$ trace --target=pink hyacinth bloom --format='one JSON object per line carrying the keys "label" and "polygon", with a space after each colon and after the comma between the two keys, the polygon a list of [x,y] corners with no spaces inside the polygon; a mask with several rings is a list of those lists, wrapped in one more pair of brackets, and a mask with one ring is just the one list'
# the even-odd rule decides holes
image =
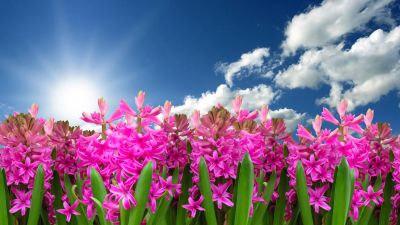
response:
{"label": "pink hyacinth bloom", "polygon": [[81,215],[74,209],[76,209],[79,203],[77,200],[70,206],[65,200],[63,203],[64,209],[58,209],[57,212],[58,212],[65,215],[66,216],[66,220],[68,223],[71,219],[72,215]]}
{"label": "pink hyacinth bloom", "polygon": [[168,119],[169,118],[172,106],[172,103],[169,101],[165,101],[163,109],[163,113],[164,119]]}
{"label": "pink hyacinth bloom", "polygon": [[329,110],[325,108],[323,108],[322,117],[325,121],[332,123],[336,125],[339,125],[339,121],[335,118]]}
{"label": "pink hyacinth bloom", "polygon": [[31,163],[31,160],[28,156],[25,161],[25,163],[17,162],[16,161],[16,166],[18,169],[19,173],[18,175],[23,179],[24,183],[28,183],[29,179],[34,177],[35,175],[36,169],[37,167],[39,162],[37,162]]}
{"label": "pink hyacinth bloom", "polygon": [[318,188],[314,188],[316,189],[309,188],[310,200],[310,205],[313,205],[316,213],[319,213],[319,208],[322,208],[328,211],[332,208],[327,204],[327,203],[329,199],[325,196],[324,195],[324,194],[329,187],[330,186],[326,185],[325,186]]}
{"label": "pink hyacinth bloom", "polygon": [[145,98],[145,92],[141,91],[140,90],[138,94],[135,98],[135,103],[138,109],[140,110],[144,107],[143,106]]}
{"label": "pink hyacinth bloom", "polygon": [[108,105],[104,98],[102,97],[98,99],[98,104],[100,111],[101,116],[104,117],[106,114],[108,110]]}
{"label": "pink hyacinth bloom", "polygon": [[118,201],[122,201],[122,204],[125,209],[130,209],[132,205],[135,206],[136,206],[136,201],[132,193],[132,186],[122,182],[118,182],[118,186],[112,186],[110,190],[111,193],[116,197]]}
{"label": "pink hyacinth bloom", "polygon": [[342,100],[337,108],[337,111],[340,116],[340,117],[343,121],[343,119],[347,110],[348,104],[347,100],[343,99],[345,100]]}
{"label": "pink hyacinth bloom", "polygon": [[44,125],[44,130],[47,135],[51,135],[52,133],[53,128],[54,124],[54,118],[51,118],[47,120]]}
{"label": "pink hyacinth bloom", "polygon": [[201,196],[200,197],[197,201],[195,200],[191,197],[189,197],[188,202],[189,204],[183,205],[181,206],[186,209],[191,212],[191,217],[194,218],[197,210],[202,211],[206,210],[200,206],[205,197]]}
{"label": "pink hyacinth bloom", "polygon": [[321,130],[322,123],[322,119],[318,114],[315,119],[312,123],[313,128],[317,135],[319,135]]}
{"label": "pink hyacinth bloom", "polygon": [[368,110],[365,116],[364,117],[364,122],[367,128],[370,128],[371,126],[374,115],[374,110],[368,109]]}
{"label": "pink hyacinth bloom", "polygon": [[267,121],[267,117],[269,112],[269,107],[267,105],[263,105],[260,111],[260,114],[259,115],[262,123],[265,123]]}
{"label": "pink hyacinth bloom", "polygon": [[33,103],[31,107],[28,111],[31,115],[32,117],[36,118],[37,114],[38,114],[38,110],[39,110],[38,104],[34,103]]}
{"label": "pink hyacinth bloom", "polygon": [[298,126],[297,133],[298,136],[308,140],[313,141],[315,138],[305,127],[299,124]]}
{"label": "pink hyacinth bloom", "polygon": [[230,199],[232,198],[232,194],[228,193],[227,191],[233,181],[230,180],[224,184],[218,184],[218,186],[217,186],[213,184],[212,187],[212,192],[213,192],[212,196],[212,200],[217,202],[218,208],[221,209],[222,207],[222,203],[230,207],[231,207],[234,205],[232,201]]}
{"label": "pink hyacinth bloom", "polygon": [[12,188],[12,192],[13,192],[16,198],[11,201],[11,204],[12,208],[8,211],[11,213],[15,213],[19,211],[21,211],[21,214],[22,216],[26,214],[26,211],[29,207],[30,209],[32,192],[30,191],[27,192],[19,190],[15,188]]}
{"label": "pink hyacinth bloom", "polygon": [[170,196],[173,196],[173,190],[179,190],[181,186],[181,184],[174,184],[172,181],[172,176],[170,176],[165,180],[161,178],[161,180],[160,181],[164,189],[168,192]]}
{"label": "pink hyacinth bloom", "polygon": [[192,113],[191,118],[191,125],[196,128],[199,126],[200,122],[200,111],[196,110]]}
{"label": "pink hyacinth bloom", "polygon": [[322,160],[315,160],[315,157],[313,153],[310,157],[310,160],[304,160],[304,162],[303,162],[306,167],[306,174],[311,176],[312,180],[315,181],[318,179],[319,174],[320,174],[322,169],[322,165],[325,164],[325,160],[321,159]]}
{"label": "pink hyacinth bloom", "polygon": [[237,115],[239,114],[242,103],[243,96],[239,96],[241,95],[237,96],[236,96],[234,100],[232,102],[233,107],[234,111]]}
{"label": "pink hyacinth bloom", "polygon": [[383,197],[382,199],[381,194],[384,192],[381,190],[374,192],[373,186],[369,185],[367,190],[364,194],[365,201],[364,202],[364,206],[366,206],[370,207],[369,203],[372,201],[373,202],[377,205],[380,205],[381,202],[383,202]]}

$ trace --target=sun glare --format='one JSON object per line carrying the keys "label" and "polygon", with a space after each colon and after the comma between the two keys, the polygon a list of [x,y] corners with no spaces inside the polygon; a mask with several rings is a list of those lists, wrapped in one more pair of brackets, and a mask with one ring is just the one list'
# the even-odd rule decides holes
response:
{"label": "sun glare", "polygon": [[81,116],[82,112],[92,112],[97,110],[97,100],[100,96],[97,85],[91,81],[83,78],[77,77],[71,77],[66,79],[58,81],[58,83],[53,87],[51,87],[53,112],[56,119],[67,120],[77,122]]}

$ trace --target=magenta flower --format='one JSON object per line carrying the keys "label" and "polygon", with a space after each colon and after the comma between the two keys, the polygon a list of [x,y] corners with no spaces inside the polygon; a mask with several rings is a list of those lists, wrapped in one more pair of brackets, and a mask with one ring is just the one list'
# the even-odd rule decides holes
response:
{"label": "magenta flower", "polygon": [[213,193],[212,196],[212,200],[217,202],[217,205],[220,210],[222,208],[222,204],[224,204],[230,207],[231,207],[234,205],[232,201],[230,199],[232,198],[232,194],[228,192],[227,191],[232,182],[230,179],[227,183],[223,184],[218,184],[217,186],[213,184],[211,188]]}
{"label": "magenta flower", "polygon": [[319,213],[319,208],[322,208],[328,211],[332,208],[326,203],[329,201],[329,198],[325,196],[324,195],[324,194],[329,187],[330,186],[326,185],[325,186],[318,188],[314,188],[316,189],[309,188],[310,200],[310,205],[313,205],[316,213]]}
{"label": "magenta flower", "polygon": [[133,206],[136,206],[136,201],[132,193],[132,185],[127,185],[127,184],[122,182],[118,182],[118,186],[112,186],[110,190],[111,193],[115,196],[116,196],[117,201],[122,201],[122,204],[125,209],[129,209]]}
{"label": "magenta flower", "polygon": [[370,185],[369,185],[366,192],[364,192],[364,197],[365,199],[363,205],[366,206],[371,207],[369,203],[372,201],[373,202],[377,205],[380,205],[383,201],[383,197],[382,199],[381,194],[384,192],[380,189],[379,191],[375,192],[374,191],[373,187]]}
{"label": "magenta flower", "polygon": [[303,162],[306,167],[306,174],[311,176],[312,180],[314,181],[318,180],[319,175],[321,172],[323,167],[321,166],[324,165],[326,163],[324,159],[319,160],[315,160],[315,157],[313,153],[310,157],[310,160],[304,160],[304,162]]}
{"label": "magenta flower", "polygon": [[197,201],[195,200],[191,197],[189,197],[188,202],[190,204],[182,205],[182,207],[190,211],[191,217],[194,218],[197,210],[202,211],[206,210],[200,206],[205,197],[201,196],[200,197]]}
{"label": "magenta flower", "polygon": [[79,215],[81,214],[76,211],[75,210],[79,204],[79,203],[76,199],[75,203],[70,206],[65,200],[63,203],[64,209],[58,209],[57,212],[58,212],[65,215],[66,216],[66,220],[68,223],[71,219],[72,215]]}
{"label": "magenta flower", "polygon": [[170,196],[173,196],[173,190],[175,190],[179,191],[179,190],[181,186],[181,184],[174,184],[172,181],[172,176],[168,176],[166,180],[165,180],[161,178],[160,180],[161,184],[165,190],[166,191],[168,192]]}
{"label": "magenta flower", "polygon": [[16,198],[11,201],[11,204],[12,208],[8,211],[11,213],[15,213],[19,211],[21,211],[21,215],[25,215],[27,209],[30,208],[32,192],[30,191],[27,192],[19,190],[15,188],[12,188],[12,191],[16,197]]}

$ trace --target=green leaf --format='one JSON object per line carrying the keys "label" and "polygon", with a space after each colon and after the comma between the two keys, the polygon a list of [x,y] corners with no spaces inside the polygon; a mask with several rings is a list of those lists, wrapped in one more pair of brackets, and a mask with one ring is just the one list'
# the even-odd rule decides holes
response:
{"label": "green leaf", "polygon": [[274,191],[277,175],[275,171],[271,174],[271,176],[268,183],[264,183],[265,187],[263,195],[263,199],[265,200],[266,204],[262,203],[258,205],[254,211],[253,218],[252,216],[251,224],[254,225],[262,224],[262,222],[263,218],[271,199],[272,195]]}
{"label": "green leaf", "polygon": [[[77,198],[74,192],[73,193],[74,186],[72,185],[69,177],[68,174],[64,174],[64,180],[65,190],[68,197],[69,204],[74,204],[77,199]],[[76,209],[76,210],[80,215],[73,216],[73,218],[76,218],[77,224],[82,225],[87,225],[91,224],[89,221],[88,217],[87,217],[84,209],[81,203],[79,203],[77,208]]]}
{"label": "green leaf", "polygon": [[128,224],[129,216],[129,211],[124,208],[122,204],[122,202],[121,200],[119,204],[120,214],[120,224],[122,225],[126,225]]}
{"label": "green leaf", "polygon": [[380,216],[379,221],[379,225],[385,225],[389,224],[390,212],[391,214],[392,207],[392,203],[391,198],[394,192],[394,183],[392,179],[392,172],[388,173],[386,178],[384,190],[384,201],[381,208]]}
{"label": "green leaf", "polygon": [[338,170],[335,185],[334,202],[333,206],[332,223],[334,225],[345,225],[349,211],[349,209],[351,198],[351,188],[352,184],[349,166],[346,159],[342,157]]}
{"label": "green leaf", "polygon": [[236,204],[237,198],[238,192],[237,194],[238,187],[239,177],[241,165],[241,163],[240,161],[237,168],[236,177],[237,178],[236,181],[234,183],[233,195],[232,202],[236,203],[234,205],[234,206],[229,209],[228,218],[228,223],[229,225],[233,225],[235,220]]}
{"label": "green leaf", "polygon": [[97,214],[100,224],[103,225],[112,224],[108,222],[107,223],[105,216],[105,212],[103,209],[102,205],[104,201],[104,199],[107,193],[107,191],[105,187],[104,182],[100,174],[92,167],[90,170],[90,180],[92,188],[92,192],[94,197],[100,204],[95,204]]}
{"label": "green leaf", "polygon": [[[337,180],[337,177],[338,167],[336,167],[334,173],[334,181],[332,185],[331,186],[331,191],[330,196],[335,196],[335,188]],[[332,223],[332,218],[333,210],[329,210],[331,211],[327,212],[325,221],[326,223],[326,225],[331,225]],[[330,200],[330,206],[333,207],[334,203],[334,197],[331,197]]]}
{"label": "green leaf", "polygon": [[276,225],[280,225],[284,224],[284,215],[286,204],[286,198],[285,194],[289,189],[289,185],[286,168],[282,170],[280,177],[280,182],[278,187],[278,191],[279,197],[278,197],[274,213],[274,219],[273,224]]}
{"label": "green leaf", "polygon": [[242,161],[241,172],[240,170],[238,185],[238,195],[239,197],[236,202],[235,225],[246,225],[249,218],[249,214],[252,203],[252,199],[254,183],[254,170],[252,162],[248,153],[246,152]]}
{"label": "green leaf", "polygon": [[[372,201],[371,206],[372,207],[364,207],[360,214],[359,220],[357,221],[357,225],[368,225],[368,224],[371,219],[372,214],[376,206]],[[382,182],[382,179],[380,175],[375,182],[374,186],[373,188],[375,192],[379,190],[381,186]]]}
{"label": "green leaf", "polygon": [[44,192],[44,171],[42,165],[40,164],[37,169],[34,182],[34,185],[32,193],[31,206],[29,211],[29,215],[27,224],[30,225],[37,225],[38,223],[42,208],[42,204]]}
{"label": "green leaf", "polygon": [[135,192],[135,198],[137,203],[136,207],[131,208],[129,211],[129,220],[128,224],[131,225],[138,225],[142,222],[144,213],[147,206],[148,198],[152,181],[153,171],[153,164],[150,160],[142,170],[140,174],[139,181],[138,179],[137,184]]}
{"label": "green leaf", "polygon": [[306,179],[303,166],[300,160],[297,162],[296,175],[296,189],[299,207],[300,209],[301,218],[303,222],[303,224],[308,225],[313,225],[313,221],[310,204],[308,191],[308,187],[306,181]]}
{"label": "green leaf", "polygon": [[199,169],[200,175],[200,179],[199,183],[200,191],[204,198],[202,205],[205,210],[204,214],[205,214],[207,225],[217,225],[217,222],[215,213],[214,204],[212,198],[212,194],[211,187],[208,170],[206,163],[203,157],[202,157],[200,161]]}
{"label": "green leaf", "polygon": [[[51,189],[52,194],[55,196],[54,203],[54,208],[55,210],[62,209],[63,207],[62,203],[62,199],[63,191],[61,186],[60,179],[58,172],[55,171],[53,175],[53,177]],[[66,225],[66,218],[64,214],[58,213],[56,210],[56,221],[57,225]]]}
{"label": "green leaf", "polygon": [[4,169],[0,169],[0,225],[7,225],[9,224],[9,220],[8,215],[9,206],[7,203],[9,200],[8,193],[8,189],[6,185],[6,178]]}
{"label": "green leaf", "polygon": [[182,225],[186,224],[186,217],[187,211],[181,206],[188,202],[188,199],[189,195],[188,190],[191,186],[192,182],[192,176],[190,172],[190,166],[186,165],[184,169],[181,184],[181,194],[179,197],[177,209],[176,224],[178,225]]}

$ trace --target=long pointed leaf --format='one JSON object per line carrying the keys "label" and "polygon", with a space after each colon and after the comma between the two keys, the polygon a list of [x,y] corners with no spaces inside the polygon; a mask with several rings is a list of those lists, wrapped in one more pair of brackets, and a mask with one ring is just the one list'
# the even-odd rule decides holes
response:
{"label": "long pointed leaf", "polygon": [[332,219],[332,225],[345,225],[349,209],[351,188],[350,170],[346,159],[343,157],[338,168],[337,177],[336,176],[335,186],[334,201]]}
{"label": "long pointed leaf", "polygon": [[29,215],[27,224],[30,225],[37,225],[38,223],[42,208],[42,205],[44,193],[44,171],[42,165],[39,165],[36,172],[32,194],[31,205],[29,212]]}
{"label": "long pointed leaf", "polygon": [[303,166],[301,162],[302,161],[298,161],[296,171],[296,189],[300,211],[301,217],[303,224],[308,225],[313,225],[313,221],[310,204],[308,191],[308,187],[306,181],[306,179]]}
{"label": "long pointed leaf", "polygon": [[[68,174],[64,174],[64,180],[65,190],[68,197],[69,204],[74,204],[77,199],[76,195],[73,192],[73,187],[72,185],[69,177]],[[89,220],[86,215],[85,211],[81,203],[79,203],[78,208],[77,206],[76,211],[81,215],[77,215],[73,217],[77,219],[76,220],[77,224],[82,225],[87,225],[91,224],[89,221]]]}
{"label": "long pointed leaf", "polygon": [[200,188],[200,191],[204,198],[202,205],[205,210],[204,215],[205,213],[206,220],[208,225],[217,225],[217,222],[215,213],[214,204],[212,198],[212,194],[211,187],[208,170],[206,163],[203,157],[202,157],[200,161],[199,171],[200,173],[200,180],[199,184]]}
{"label": "long pointed leaf", "polygon": [[8,217],[9,213],[8,214],[9,207],[7,204],[8,198],[9,198],[7,193],[8,191],[8,189],[6,185],[6,179],[4,169],[0,169],[0,225],[8,225],[9,221]]}
{"label": "long pointed leaf", "polygon": [[387,176],[386,178],[384,190],[384,201],[381,208],[380,216],[379,221],[379,225],[384,225],[389,224],[390,212],[391,214],[392,207],[392,203],[391,198],[393,194],[394,190],[394,183],[392,179],[392,172],[390,172]]}
{"label": "long pointed leaf", "polygon": [[[61,209],[63,208],[62,201],[62,197],[63,193],[58,172],[54,172],[53,177],[51,191],[54,196],[55,196],[54,203],[54,208],[55,210]],[[56,219],[57,225],[66,225],[66,216],[63,214],[59,213],[56,211]]]}
{"label": "long pointed leaf", "polygon": [[278,197],[274,213],[274,219],[273,224],[276,225],[280,225],[284,224],[284,214],[287,200],[286,199],[285,193],[289,190],[289,186],[287,174],[286,169],[283,169],[280,176],[280,181],[278,189],[279,199]]}
{"label": "long pointed leaf", "polygon": [[249,214],[252,203],[252,199],[254,183],[254,170],[252,162],[248,153],[246,153],[243,159],[241,169],[239,176],[240,177],[238,185],[238,196],[241,197],[237,199],[236,206],[235,221],[234,225],[246,225],[249,218]]}
{"label": "long pointed leaf", "polygon": [[188,165],[186,165],[184,169],[181,184],[181,190],[182,192],[180,196],[178,201],[177,212],[176,224],[178,225],[182,225],[186,224],[186,216],[187,212],[186,211],[182,206],[188,202],[188,195],[189,197],[188,190],[191,185],[192,177],[190,171],[190,166]]}
{"label": "long pointed leaf", "polygon": [[98,171],[91,167],[90,172],[90,180],[92,188],[92,192],[94,197],[101,204],[95,204],[96,210],[100,224],[102,225],[111,224],[106,221],[105,215],[105,211],[103,209],[102,205],[104,201],[104,199],[107,193],[107,191],[104,185],[103,179],[102,178]]}
{"label": "long pointed leaf", "polygon": [[[237,194],[238,187],[239,177],[241,165],[240,161],[237,168],[236,178],[237,178],[235,182],[234,183],[233,196],[232,201],[235,203],[236,203],[238,192]],[[228,223],[229,225],[233,225],[235,220],[236,206],[234,203],[233,207],[230,208],[228,214]]]}
{"label": "long pointed leaf", "polygon": [[137,184],[135,192],[135,198],[137,203],[136,207],[130,209],[129,214],[129,220],[128,224],[131,225],[138,225],[142,222],[144,213],[147,206],[148,198],[152,181],[153,169],[153,164],[150,160],[142,170],[140,174],[139,181],[138,179]]}
{"label": "long pointed leaf", "polygon": [[251,222],[252,225],[257,225],[262,223],[263,218],[271,199],[272,195],[274,191],[277,175],[275,171],[271,174],[271,176],[268,183],[265,185],[265,189],[263,195],[263,199],[264,199],[266,203],[262,203],[257,206],[254,212]]}

